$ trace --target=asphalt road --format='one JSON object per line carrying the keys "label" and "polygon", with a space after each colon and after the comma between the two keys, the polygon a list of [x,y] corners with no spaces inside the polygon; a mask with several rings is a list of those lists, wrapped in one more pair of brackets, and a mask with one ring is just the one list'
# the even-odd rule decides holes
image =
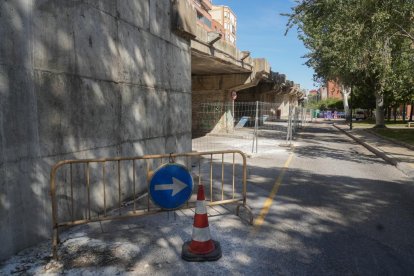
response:
{"label": "asphalt road", "polygon": [[274,271],[288,274],[325,275],[333,274],[350,275],[414,275],[414,183],[394,167],[388,164],[328,125],[322,124],[315,124],[303,130],[294,153],[294,157],[284,178],[270,210],[260,231],[266,241],[268,255],[272,255]]}
{"label": "asphalt road", "polygon": [[105,274],[158,275],[414,275],[414,183],[394,167],[384,162],[328,124],[312,124],[302,130],[292,150],[281,150],[267,154],[256,155],[248,160],[248,204],[253,208],[256,218],[254,227],[234,215],[233,207],[222,207],[208,208],[211,236],[221,244],[223,257],[216,262],[194,263],[183,261],[180,255],[183,242],[191,239],[192,224],[194,212],[190,210],[122,221],[89,224],[72,229],[61,236],[63,243],[60,247],[61,262],[50,261],[50,243],[45,243],[22,252],[5,263],[0,268],[0,275],[16,271],[30,274],[59,273],[97,275]]}

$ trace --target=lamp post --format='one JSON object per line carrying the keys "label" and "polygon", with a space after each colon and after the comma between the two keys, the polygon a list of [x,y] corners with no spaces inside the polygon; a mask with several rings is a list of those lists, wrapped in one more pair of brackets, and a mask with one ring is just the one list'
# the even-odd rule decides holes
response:
{"label": "lamp post", "polygon": [[350,98],[350,105],[349,103],[350,109],[350,129],[351,131],[353,127],[352,122],[352,116],[353,114],[352,115],[353,111],[352,113],[353,105],[353,101],[352,94],[353,96],[352,90],[353,90],[351,85]]}
{"label": "lamp post", "polygon": [[233,128],[236,120],[235,117],[235,113],[234,104],[237,97],[237,93],[236,91],[232,91],[231,93],[232,103],[232,111],[233,123]]}

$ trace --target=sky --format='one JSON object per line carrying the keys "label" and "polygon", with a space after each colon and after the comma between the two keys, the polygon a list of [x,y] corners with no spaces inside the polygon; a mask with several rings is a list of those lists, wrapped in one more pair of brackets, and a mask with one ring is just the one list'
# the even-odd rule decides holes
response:
{"label": "sky", "polygon": [[313,89],[315,85],[313,79],[314,70],[304,65],[306,59],[302,58],[308,51],[297,37],[297,33],[296,28],[291,29],[285,37],[287,17],[281,16],[280,13],[290,13],[291,9],[295,4],[293,0],[213,0],[213,5],[225,5],[230,7],[237,16],[237,39],[236,46],[242,51],[246,50],[251,52],[251,56],[255,58],[266,58],[269,62],[273,71],[286,74],[288,79],[297,83],[304,89]]}

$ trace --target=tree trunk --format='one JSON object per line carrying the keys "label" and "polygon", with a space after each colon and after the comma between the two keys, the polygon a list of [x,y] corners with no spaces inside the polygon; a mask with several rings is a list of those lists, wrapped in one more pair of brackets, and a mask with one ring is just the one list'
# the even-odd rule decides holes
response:
{"label": "tree trunk", "polygon": [[348,88],[343,85],[341,85],[341,91],[343,98],[344,111],[345,113],[346,118],[350,117],[349,116],[349,104],[348,100],[350,93],[350,88]]}
{"label": "tree trunk", "polygon": [[413,117],[414,105],[414,101],[412,101],[411,104],[410,117],[409,121],[412,122],[413,121]]}
{"label": "tree trunk", "polygon": [[378,92],[375,92],[376,104],[376,123],[375,127],[377,128],[381,128],[385,127],[384,105],[384,99],[382,94]]}
{"label": "tree trunk", "polygon": [[403,106],[402,116],[403,118],[403,123],[406,123],[406,103],[404,103]]}
{"label": "tree trunk", "polygon": [[392,112],[391,107],[388,106],[387,109],[387,121],[390,122],[391,118],[391,110]]}
{"label": "tree trunk", "polygon": [[394,106],[393,111],[393,115],[394,123],[396,123],[397,119],[397,108],[398,107]]}
{"label": "tree trunk", "polygon": [[344,110],[347,115],[349,111],[348,97],[348,93],[344,93],[343,96],[343,100]]}

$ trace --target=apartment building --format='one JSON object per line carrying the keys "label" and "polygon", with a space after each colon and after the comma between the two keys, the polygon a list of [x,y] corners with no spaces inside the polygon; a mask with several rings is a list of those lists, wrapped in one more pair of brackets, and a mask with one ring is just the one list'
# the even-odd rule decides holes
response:
{"label": "apartment building", "polygon": [[343,97],[341,93],[341,89],[340,86],[337,82],[333,81],[328,81],[325,86],[321,87],[319,90],[320,99],[323,100],[330,98],[340,99],[344,98]]}
{"label": "apartment building", "polygon": [[198,24],[208,31],[212,31],[213,29],[213,21],[210,12],[213,6],[212,5],[212,0],[192,0],[194,8],[195,8],[197,15],[197,24]]}
{"label": "apartment building", "polygon": [[214,31],[221,34],[222,36],[222,40],[226,39],[225,38],[225,30],[223,26],[224,25],[220,25],[222,24],[216,20],[213,19],[212,22],[212,27],[213,31]]}
{"label": "apartment building", "polygon": [[235,46],[236,44],[237,18],[234,12],[227,6],[215,6],[213,5],[211,10],[210,13],[213,20],[214,20],[223,26],[224,32],[224,40]]}
{"label": "apartment building", "polygon": [[342,99],[343,97],[341,93],[341,89],[338,83],[334,81],[328,81],[327,86],[328,98]]}

